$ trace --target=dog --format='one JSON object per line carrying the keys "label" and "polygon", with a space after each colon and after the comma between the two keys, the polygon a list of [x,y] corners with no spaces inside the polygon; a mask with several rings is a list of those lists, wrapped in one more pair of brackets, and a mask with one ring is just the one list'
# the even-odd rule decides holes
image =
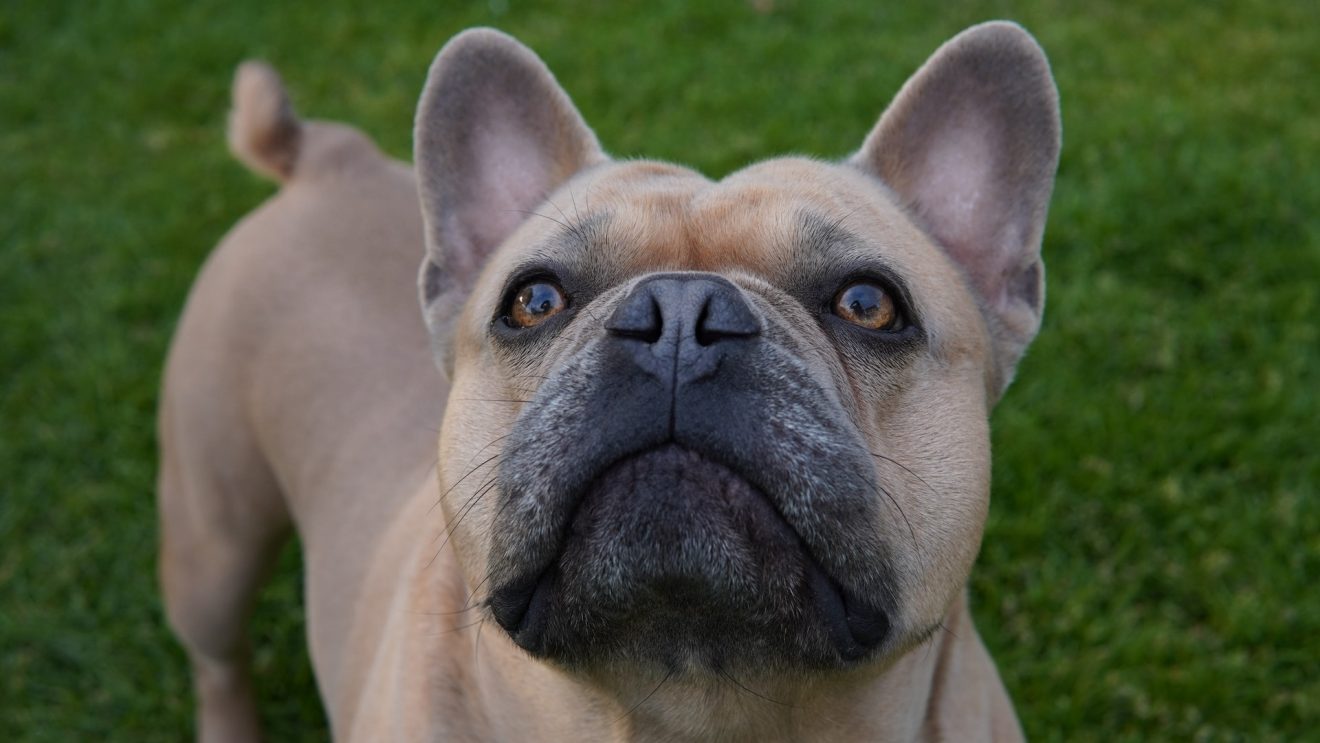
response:
{"label": "dog", "polygon": [[542,61],[517,41],[492,29],[467,30],[446,44],[433,63],[416,113],[414,167],[390,160],[349,126],[299,119],[273,69],[247,62],[236,75],[229,143],[241,161],[282,183],[281,191],[235,227],[209,258],[190,294],[167,360],[159,420],[160,573],[168,619],[192,663],[201,741],[259,738],[244,625],[253,597],[285,537],[296,528],[304,553],[308,637],[316,680],[336,739],[519,741],[1021,740],[1015,711],[970,618],[965,585],[982,537],[991,487],[988,418],[1040,324],[1045,291],[1040,246],[1061,143],[1057,92],[1043,51],[1020,26],[995,21],[968,29],[941,47],[902,88],[855,154],[838,163],[793,156],[756,163],[719,181],[667,162],[611,159]]}

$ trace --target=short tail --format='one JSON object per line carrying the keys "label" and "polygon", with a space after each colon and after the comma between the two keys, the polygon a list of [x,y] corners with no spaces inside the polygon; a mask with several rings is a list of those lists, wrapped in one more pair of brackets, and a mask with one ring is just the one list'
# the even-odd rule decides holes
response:
{"label": "short tail", "polygon": [[230,149],[239,160],[255,171],[283,183],[292,178],[303,142],[305,127],[294,111],[278,73],[264,62],[248,61],[241,64],[236,71],[232,92],[232,109],[229,115],[228,140]]}

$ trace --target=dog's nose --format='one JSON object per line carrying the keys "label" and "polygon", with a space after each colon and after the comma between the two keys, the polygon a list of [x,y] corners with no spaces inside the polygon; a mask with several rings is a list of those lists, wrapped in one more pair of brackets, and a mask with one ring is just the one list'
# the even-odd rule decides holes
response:
{"label": "dog's nose", "polygon": [[611,336],[627,348],[633,361],[647,371],[678,383],[694,380],[709,375],[718,365],[718,360],[733,342],[746,340],[761,334],[761,322],[741,290],[729,281],[715,274],[693,273],[689,274],[657,274],[638,283],[604,324]]}

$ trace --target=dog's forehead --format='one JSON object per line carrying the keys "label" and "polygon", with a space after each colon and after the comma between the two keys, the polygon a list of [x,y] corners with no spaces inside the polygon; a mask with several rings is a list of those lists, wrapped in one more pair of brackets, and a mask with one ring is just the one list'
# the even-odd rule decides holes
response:
{"label": "dog's forehead", "polygon": [[948,272],[947,263],[934,251],[928,239],[910,221],[879,182],[850,168],[806,158],[780,158],[755,164],[716,182],[682,166],[648,161],[616,163],[598,168],[573,180],[552,199],[550,215],[570,227],[585,227],[590,239],[560,241],[564,250],[575,253],[585,249],[596,254],[592,263],[606,263],[622,277],[657,270],[746,271],[772,280],[807,257],[831,251],[839,258],[845,250],[884,259],[893,269],[907,273]]}

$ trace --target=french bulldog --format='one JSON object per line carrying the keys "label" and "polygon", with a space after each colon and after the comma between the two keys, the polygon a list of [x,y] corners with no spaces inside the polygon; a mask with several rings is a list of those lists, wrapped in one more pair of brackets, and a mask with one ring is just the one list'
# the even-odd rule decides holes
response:
{"label": "french bulldog", "polygon": [[1061,142],[1057,94],[1044,52],[1020,26],[999,21],[970,28],[942,46],[907,82],[853,155],[838,163],[794,156],[759,162],[717,181],[668,162],[611,159],[545,65],[518,41],[488,28],[460,33],[434,59],[416,115],[414,167],[389,160],[354,128],[299,119],[273,69],[249,62],[237,73],[229,141],[240,160],[283,183],[280,192],[235,227],[208,260],[190,295],[167,361],[159,422],[160,572],[169,622],[189,655],[198,701],[200,740],[254,740],[260,735],[244,626],[254,595],[287,534],[296,529],[304,553],[307,624],[312,663],[335,739],[355,741],[815,741],[1020,740],[1023,732],[969,614],[965,586],[981,541],[991,489],[988,418],[1040,324],[1044,295],[1040,245]]}

